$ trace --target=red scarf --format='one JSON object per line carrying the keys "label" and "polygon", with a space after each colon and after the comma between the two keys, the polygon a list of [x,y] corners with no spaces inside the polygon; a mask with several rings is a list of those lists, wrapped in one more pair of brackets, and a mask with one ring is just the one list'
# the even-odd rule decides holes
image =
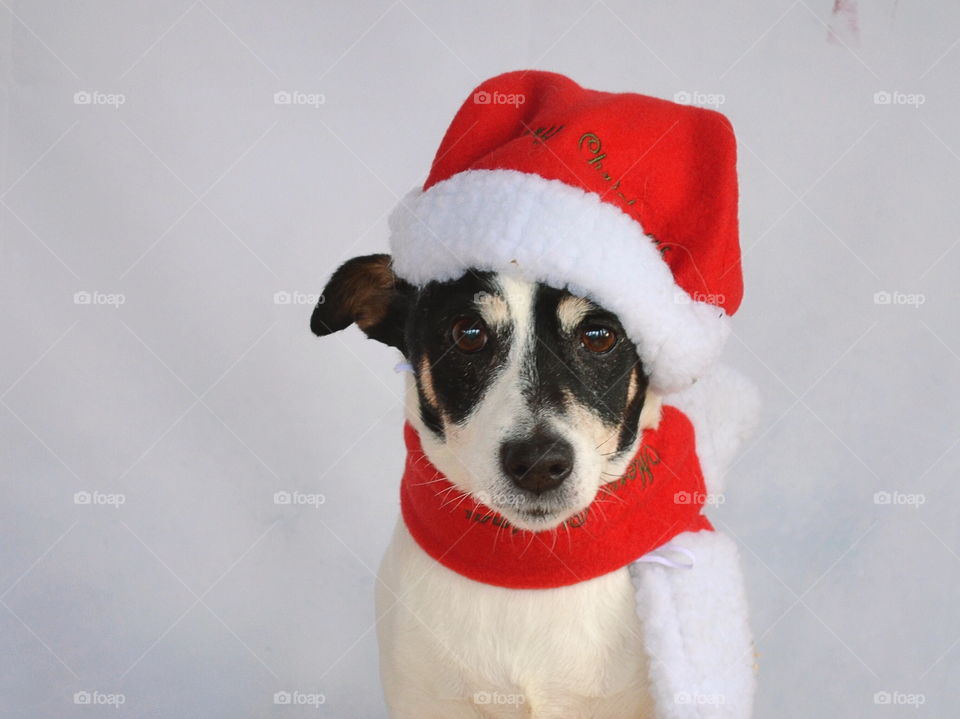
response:
{"label": "red scarf", "polygon": [[501,515],[460,492],[428,461],[416,432],[408,423],[404,430],[407,458],[401,485],[401,509],[406,526],[420,547],[440,564],[470,579],[498,586],[521,589],[553,588],[577,583],[615,571],[659,547],[684,531],[713,530],[702,510],[706,490],[695,448],[694,430],[688,418],[676,408],[666,406],[658,430],[644,430],[639,450],[621,477],[603,487],[592,504],[554,530],[535,532],[514,528]]}

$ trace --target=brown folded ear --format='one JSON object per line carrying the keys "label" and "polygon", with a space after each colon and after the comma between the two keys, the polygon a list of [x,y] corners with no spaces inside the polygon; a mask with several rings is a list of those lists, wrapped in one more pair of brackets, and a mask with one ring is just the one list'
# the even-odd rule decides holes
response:
{"label": "brown folded ear", "polygon": [[369,337],[399,349],[406,355],[404,336],[406,323],[414,291],[413,286],[400,279],[393,273],[390,254],[374,254],[351,259],[338,268],[327,284],[311,317],[311,329],[318,337],[342,330],[354,322]]}

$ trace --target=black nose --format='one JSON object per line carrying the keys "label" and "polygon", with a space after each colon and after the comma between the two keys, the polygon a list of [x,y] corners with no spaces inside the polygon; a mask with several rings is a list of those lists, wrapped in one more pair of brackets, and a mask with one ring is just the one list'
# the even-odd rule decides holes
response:
{"label": "black nose", "polygon": [[564,439],[554,434],[539,432],[524,439],[507,441],[502,444],[500,453],[502,469],[515,485],[523,489],[539,494],[558,487],[570,474],[573,468],[574,454],[572,446]]}

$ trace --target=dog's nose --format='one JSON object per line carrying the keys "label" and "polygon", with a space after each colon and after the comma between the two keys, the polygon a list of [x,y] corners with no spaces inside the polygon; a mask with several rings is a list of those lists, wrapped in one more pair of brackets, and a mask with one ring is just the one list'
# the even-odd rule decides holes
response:
{"label": "dog's nose", "polygon": [[501,463],[504,473],[520,488],[539,494],[558,487],[571,473],[574,461],[573,447],[564,439],[554,434],[537,433],[528,438],[504,442],[501,448]]}

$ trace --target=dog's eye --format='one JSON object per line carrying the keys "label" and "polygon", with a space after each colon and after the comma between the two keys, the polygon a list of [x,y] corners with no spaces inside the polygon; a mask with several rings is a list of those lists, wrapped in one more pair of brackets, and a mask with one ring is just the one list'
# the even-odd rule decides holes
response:
{"label": "dog's eye", "polygon": [[580,334],[581,345],[586,349],[595,353],[603,353],[607,352],[613,348],[617,342],[617,334],[608,328],[597,325],[583,327]]}
{"label": "dog's eye", "polygon": [[481,319],[473,317],[462,317],[454,321],[452,328],[452,339],[459,350],[466,353],[477,353],[485,347],[489,338],[488,329]]}

